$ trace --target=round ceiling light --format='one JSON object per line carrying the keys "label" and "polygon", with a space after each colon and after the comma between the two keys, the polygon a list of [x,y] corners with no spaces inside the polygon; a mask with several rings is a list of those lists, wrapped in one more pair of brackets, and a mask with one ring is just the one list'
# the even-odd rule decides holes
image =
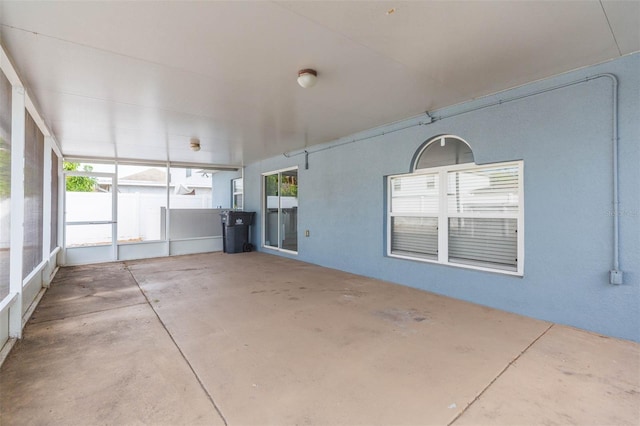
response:
{"label": "round ceiling light", "polygon": [[317,80],[317,71],[313,69],[303,69],[298,72],[298,76],[297,81],[300,86],[304,88],[308,88],[312,87],[316,84]]}
{"label": "round ceiling light", "polygon": [[191,138],[190,141],[190,149],[193,151],[199,151],[201,147],[200,146],[200,140],[197,138]]}

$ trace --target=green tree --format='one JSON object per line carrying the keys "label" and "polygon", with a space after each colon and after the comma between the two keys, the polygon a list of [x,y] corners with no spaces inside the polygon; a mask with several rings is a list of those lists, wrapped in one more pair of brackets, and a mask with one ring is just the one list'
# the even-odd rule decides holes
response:
{"label": "green tree", "polygon": [[[66,190],[70,192],[93,192],[95,188],[96,180],[97,179],[83,176],[67,176],[66,181]],[[80,163],[68,162],[63,162],[63,169],[66,171],[76,171],[80,168]],[[90,172],[93,168],[90,166],[86,165],[83,167],[83,171]]]}
{"label": "green tree", "polygon": [[11,174],[11,153],[9,145],[5,141],[4,139],[0,137],[0,198],[7,198],[10,196]]}
{"label": "green tree", "polygon": [[278,195],[278,174],[274,174],[272,175],[268,175],[266,178],[266,194],[269,195]]}
{"label": "green tree", "polygon": [[297,197],[298,193],[297,178],[290,176],[282,176],[282,181],[280,186],[281,190],[281,196],[286,196]]}
{"label": "green tree", "polygon": [[281,175],[281,182],[278,182],[278,174],[274,174],[266,177],[266,189],[267,195],[278,195],[283,196],[298,197],[298,192],[297,177],[291,176]]}

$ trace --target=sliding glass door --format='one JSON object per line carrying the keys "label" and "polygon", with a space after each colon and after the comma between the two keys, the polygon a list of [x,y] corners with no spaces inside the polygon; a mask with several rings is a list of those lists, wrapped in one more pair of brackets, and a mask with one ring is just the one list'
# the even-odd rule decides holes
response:
{"label": "sliding glass door", "polygon": [[297,218],[298,206],[298,169],[286,170],[268,173],[263,176],[264,182],[264,224],[263,243],[265,247],[294,252],[298,250]]}

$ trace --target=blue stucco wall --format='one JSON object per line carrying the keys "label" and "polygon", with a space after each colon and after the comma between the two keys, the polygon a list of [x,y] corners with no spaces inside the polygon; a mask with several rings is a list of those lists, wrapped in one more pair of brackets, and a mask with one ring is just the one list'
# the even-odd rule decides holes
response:
{"label": "blue stucco wall", "polygon": [[[620,267],[624,272],[624,284],[619,286],[609,284],[613,247],[612,216],[612,92],[610,79],[601,78],[402,130],[390,132],[425,120],[425,116],[367,131],[309,149],[309,169],[304,169],[304,156],[274,157],[245,167],[245,210],[261,211],[261,173],[299,165],[299,254],[294,257],[300,260],[409,286],[537,318],[575,326],[608,335],[640,341],[640,54],[635,55],[562,75],[432,113],[436,117],[454,114],[504,99],[527,94],[601,73],[613,73],[619,80],[620,238]],[[414,151],[427,139],[442,133],[454,134],[469,142],[478,164],[512,160],[524,160],[525,255],[524,278],[385,257],[385,176],[408,172]],[[253,229],[253,243],[261,241],[261,221],[259,216]],[[383,133],[387,134],[351,143],[345,142]],[[310,230],[310,237],[303,237],[306,229]]]}
{"label": "blue stucco wall", "polygon": [[223,171],[212,174],[212,207],[217,208],[228,209],[232,208],[231,203],[232,195],[231,190],[232,180],[236,178],[242,177],[242,170],[237,171]]}

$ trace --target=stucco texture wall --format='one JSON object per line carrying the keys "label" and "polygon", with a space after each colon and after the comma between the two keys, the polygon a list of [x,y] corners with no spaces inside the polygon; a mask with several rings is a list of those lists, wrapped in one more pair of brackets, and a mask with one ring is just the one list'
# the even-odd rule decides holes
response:
{"label": "stucco texture wall", "polygon": [[[424,116],[366,131],[318,146],[309,148],[309,168],[305,169],[304,155],[280,156],[249,165],[245,169],[245,210],[258,212],[252,238],[261,251],[261,222],[261,173],[299,165],[299,251],[296,259],[381,279],[525,315],[591,330],[602,334],[640,341],[640,53],[613,61],[569,73],[431,113],[435,117],[444,117],[430,124],[414,125],[429,120]],[[423,142],[438,134],[455,134],[471,144],[477,164],[514,160],[524,160],[524,198],[525,253],[524,278],[386,257],[386,176],[410,172],[411,157]],[[612,73],[619,79],[619,145],[620,207],[616,212],[612,204],[612,82],[606,78],[597,78],[521,99],[471,111],[475,108],[601,74]],[[624,271],[624,284],[617,286],[608,283],[613,254],[612,214],[618,214],[620,221],[620,269]],[[303,236],[308,228],[310,237]]]}
{"label": "stucco texture wall", "polygon": [[242,170],[237,171],[222,171],[213,174],[212,181],[213,194],[212,195],[212,204],[214,208],[228,209],[232,208],[231,203],[232,200],[231,183],[233,179],[242,177]]}

